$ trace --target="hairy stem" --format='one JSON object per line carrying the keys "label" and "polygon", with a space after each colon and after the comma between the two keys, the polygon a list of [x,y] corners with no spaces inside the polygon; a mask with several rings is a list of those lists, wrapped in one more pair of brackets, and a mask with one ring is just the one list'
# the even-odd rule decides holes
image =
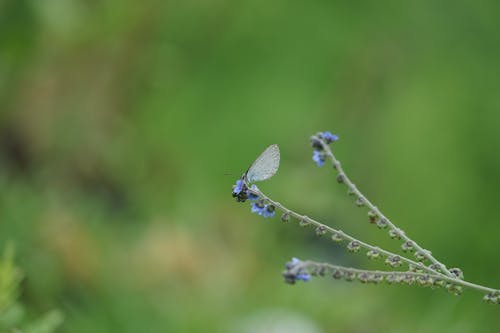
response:
{"label": "hairy stem", "polygon": [[310,267],[323,267],[331,269],[338,269],[351,272],[358,273],[366,273],[377,274],[383,276],[395,275],[398,276],[410,275],[416,277],[429,277],[442,280],[454,284],[459,285],[480,291],[488,293],[500,293],[500,290],[495,289],[472,283],[453,277],[443,276],[442,274],[432,273],[407,272],[399,271],[390,271],[368,270],[351,268],[347,268],[343,266],[335,265],[328,263],[320,263],[312,261],[303,261],[296,267],[299,269],[304,269]]}
{"label": "hairy stem", "polygon": [[[349,269],[355,272],[368,272],[388,275],[389,274],[409,274],[413,276],[429,276],[434,278],[438,278],[447,282],[466,287],[487,293],[500,294],[500,290],[472,283],[458,278],[452,274],[446,275],[438,271],[434,270],[420,262],[417,262],[408,258],[366,243],[340,230],[335,229],[329,226],[319,222],[307,216],[298,213],[271,199],[258,189],[254,187],[247,190],[262,199],[268,203],[274,205],[276,209],[280,210],[299,220],[303,220],[332,234],[337,234],[347,241],[354,241],[358,242],[361,248],[377,251],[382,255],[389,257],[399,257],[401,261],[413,266],[426,272],[426,273],[396,271],[371,271],[355,269]],[[343,267],[325,263],[320,265],[327,265],[332,268]],[[305,261],[305,263],[314,264],[319,264],[312,261]]]}
{"label": "hairy stem", "polygon": [[255,188],[247,190],[256,195],[275,206],[278,209],[282,211],[299,220],[303,220],[314,226],[322,228],[326,231],[332,234],[338,234],[343,238],[349,241],[355,241],[359,243],[360,247],[364,248],[368,250],[378,251],[379,253],[388,257],[399,257],[402,261],[412,265],[416,267],[432,274],[436,274],[444,277],[445,275],[430,268],[421,263],[380,248],[366,243],[340,230],[335,229],[329,226],[319,222],[311,218],[296,212],[287,208],[280,203],[273,200],[264,194],[259,190]]}
{"label": "hairy stem", "polygon": [[405,276],[409,275],[415,277],[429,277],[455,283],[454,279],[452,279],[446,276],[440,275],[433,273],[425,273],[406,271],[389,271],[373,270],[359,269],[326,263],[321,263],[313,261],[308,260],[306,261],[301,261],[294,269],[298,270],[302,269],[306,269],[312,267],[317,268],[321,267],[328,268],[333,270],[336,269],[356,273],[358,274],[361,273],[378,274],[382,276],[387,276],[391,275],[398,276]]}
{"label": "hairy stem", "polygon": [[439,261],[427,250],[423,248],[407,236],[404,231],[398,228],[373,204],[367,199],[349,178],[343,169],[339,160],[335,156],[328,145],[320,138],[313,136],[314,139],[321,143],[323,149],[331,160],[334,167],[338,172],[339,175],[352,193],[360,200],[380,219],[385,221],[390,229],[395,231],[404,241],[412,243],[415,250],[422,253],[425,257],[427,259],[440,269],[446,275],[451,278],[456,278],[447,268],[444,264]]}

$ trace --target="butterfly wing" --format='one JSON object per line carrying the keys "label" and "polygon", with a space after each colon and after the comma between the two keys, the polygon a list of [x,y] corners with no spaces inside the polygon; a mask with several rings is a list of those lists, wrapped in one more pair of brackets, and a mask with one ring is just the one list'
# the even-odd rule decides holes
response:
{"label": "butterfly wing", "polygon": [[278,145],[274,144],[264,150],[264,151],[253,163],[245,174],[246,181],[249,183],[266,180],[272,177],[277,171],[279,167],[280,157],[280,153]]}

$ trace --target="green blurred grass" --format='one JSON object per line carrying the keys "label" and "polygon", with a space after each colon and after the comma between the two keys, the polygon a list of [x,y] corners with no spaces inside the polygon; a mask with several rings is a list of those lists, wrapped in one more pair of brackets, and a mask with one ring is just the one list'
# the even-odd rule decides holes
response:
{"label": "green blurred grass", "polygon": [[43,1],[0,1],[0,242],[15,241],[26,277],[22,299],[33,314],[57,307],[65,314],[64,332],[231,331],[240,321],[261,310],[280,308],[300,313],[313,320],[325,332],[427,332],[431,331],[494,332],[499,323],[496,308],[482,304],[473,292],[458,299],[438,291],[357,285],[320,281],[291,288],[280,281],[281,266],[291,257],[337,260],[354,265],[366,265],[364,257],[345,255],[341,249],[326,240],[319,241],[295,227],[258,219],[245,205],[235,204],[228,193],[234,181],[267,144],[278,143],[283,153],[279,175],[260,187],[279,201],[380,244],[398,247],[365,225],[366,214],[352,205],[328,169],[317,170],[310,160],[309,135],[319,130],[333,130],[342,137],[335,148],[350,176],[394,221],[451,266],[460,266],[470,280],[499,287],[497,206],[500,157],[496,150],[500,134],[498,4],[493,1],[424,1],[407,5],[394,1],[371,3],[256,1],[117,1],[95,2],[51,0]]}

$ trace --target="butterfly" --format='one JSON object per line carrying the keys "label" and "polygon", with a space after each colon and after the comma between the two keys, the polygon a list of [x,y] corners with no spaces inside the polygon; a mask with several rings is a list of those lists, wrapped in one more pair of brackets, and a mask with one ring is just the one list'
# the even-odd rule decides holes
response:
{"label": "butterfly", "polygon": [[263,181],[268,179],[272,177],[277,171],[279,167],[280,157],[280,153],[278,145],[274,144],[266,148],[257,158],[243,175],[242,178],[246,183],[253,183],[259,181]]}

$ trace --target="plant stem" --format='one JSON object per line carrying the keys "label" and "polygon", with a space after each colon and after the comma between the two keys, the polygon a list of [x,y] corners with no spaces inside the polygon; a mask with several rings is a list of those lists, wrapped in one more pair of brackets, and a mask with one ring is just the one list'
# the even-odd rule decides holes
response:
{"label": "plant stem", "polygon": [[362,270],[364,269],[347,268],[342,266],[326,263],[320,263],[312,261],[302,261],[298,266],[297,264],[298,269],[302,268],[306,268],[310,266],[319,267],[327,267],[331,269],[339,269],[344,271],[348,271],[356,273],[365,273],[378,274],[383,276],[394,275],[409,275],[417,277],[431,277],[436,279],[440,279],[447,282],[459,285],[480,291],[488,293],[493,293],[495,294],[500,293],[500,290],[495,289],[472,283],[453,277],[443,276],[442,274],[430,273],[409,272],[397,271]]}
{"label": "plant stem", "polygon": [[456,282],[454,280],[446,276],[440,275],[433,273],[425,273],[406,271],[391,271],[371,270],[359,269],[326,263],[321,263],[308,260],[307,261],[303,261],[294,268],[296,270],[305,269],[311,266],[314,267],[326,267],[332,269],[338,269],[343,271],[347,271],[355,273],[363,273],[378,274],[384,276],[394,275],[398,276],[405,275],[410,275],[416,277],[430,277],[450,282]]}
{"label": "plant stem", "polygon": [[432,262],[435,266],[439,267],[442,272],[452,279],[456,277],[449,271],[445,265],[432,256],[430,252],[420,246],[406,235],[404,231],[398,228],[373,204],[367,199],[349,178],[343,169],[339,160],[335,156],[328,145],[321,139],[313,135],[314,139],[321,143],[323,149],[331,160],[334,167],[342,178],[343,182],[348,186],[349,190],[353,193],[380,219],[385,221],[391,230],[395,230],[404,241],[412,243],[415,250],[422,253],[425,257],[427,259]]}
{"label": "plant stem", "polygon": [[394,257],[396,256],[401,258],[401,260],[416,267],[426,271],[432,274],[436,274],[440,276],[444,277],[447,276],[430,268],[419,262],[414,261],[408,258],[371,245],[359,240],[352,236],[340,230],[335,229],[327,225],[321,223],[311,218],[293,211],[287,208],[280,203],[273,200],[264,194],[260,190],[253,188],[255,189],[249,189],[248,191],[256,195],[275,206],[277,210],[278,209],[282,211],[299,220],[304,220],[313,225],[317,227],[325,228],[324,230],[333,234],[338,234],[343,238],[349,241],[354,241],[358,242],[360,246],[366,249],[371,250],[378,251],[379,253],[389,257]]}

